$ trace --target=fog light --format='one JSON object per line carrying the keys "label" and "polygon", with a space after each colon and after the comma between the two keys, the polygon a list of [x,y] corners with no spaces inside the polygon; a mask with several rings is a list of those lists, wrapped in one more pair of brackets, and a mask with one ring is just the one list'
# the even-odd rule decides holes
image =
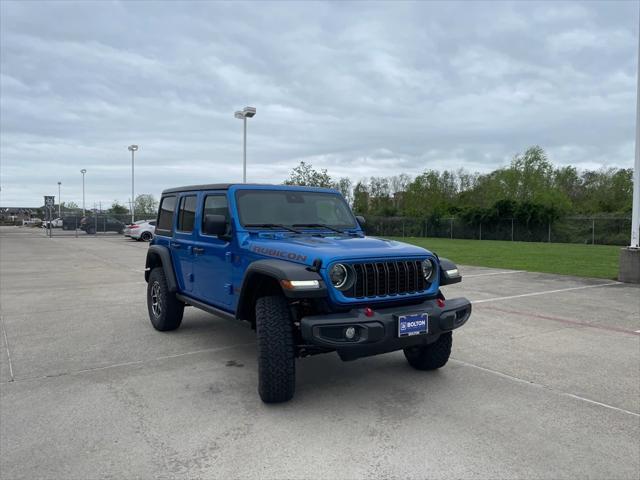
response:
{"label": "fog light", "polygon": [[346,327],[344,334],[347,339],[350,340],[354,339],[356,334],[356,329],[353,327],[348,327],[347,329]]}

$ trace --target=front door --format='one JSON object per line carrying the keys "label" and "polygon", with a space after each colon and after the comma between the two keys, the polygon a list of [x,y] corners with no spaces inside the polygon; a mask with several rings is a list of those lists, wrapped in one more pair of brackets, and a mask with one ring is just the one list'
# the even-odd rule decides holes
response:
{"label": "front door", "polygon": [[[198,219],[196,239],[194,246],[194,274],[196,281],[194,292],[195,297],[209,304],[223,308],[228,307],[232,304],[233,297],[235,293],[232,283],[232,237],[226,192],[206,192],[201,196],[202,208],[198,210],[202,212]],[[227,234],[218,236],[206,235],[202,230],[205,216],[209,214],[222,215],[227,219],[228,225]]]}
{"label": "front door", "polygon": [[181,290],[188,293],[193,291],[194,278],[193,269],[193,257],[194,235],[195,214],[197,202],[197,194],[184,194],[180,197],[178,206],[176,226],[172,240],[171,249],[173,256],[177,279],[180,284]]}

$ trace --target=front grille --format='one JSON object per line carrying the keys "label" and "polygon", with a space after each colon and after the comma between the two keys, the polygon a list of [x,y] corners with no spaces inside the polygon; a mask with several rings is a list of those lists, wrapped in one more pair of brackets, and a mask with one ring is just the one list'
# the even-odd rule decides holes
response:
{"label": "front grille", "polygon": [[428,288],[429,284],[423,277],[421,264],[422,260],[395,261],[360,263],[352,265],[356,275],[356,279],[352,287],[341,293],[350,298],[360,298],[395,295],[420,292]]}

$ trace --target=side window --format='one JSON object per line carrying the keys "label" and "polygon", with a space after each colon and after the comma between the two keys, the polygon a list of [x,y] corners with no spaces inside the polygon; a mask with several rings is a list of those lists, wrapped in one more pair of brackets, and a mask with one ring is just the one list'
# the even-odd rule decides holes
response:
{"label": "side window", "polygon": [[175,196],[167,196],[162,199],[159,211],[157,230],[159,231],[165,231],[169,233],[172,231],[173,215],[175,210],[176,198]]}
{"label": "side window", "polygon": [[149,221],[149,223],[150,225],[155,227],[156,225],[156,221],[154,220],[153,220]]}
{"label": "side window", "polygon": [[180,203],[178,221],[177,230],[184,232],[192,232],[193,230],[195,218],[196,202],[197,197],[194,194],[189,196],[185,196],[181,198]]}
{"label": "side window", "polygon": [[[228,207],[227,197],[224,195],[209,195],[205,197],[204,206],[202,218],[202,222],[204,225],[204,220],[206,215],[223,215],[229,223],[230,217]],[[230,222],[227,227],[228,232],[230,229]]]}

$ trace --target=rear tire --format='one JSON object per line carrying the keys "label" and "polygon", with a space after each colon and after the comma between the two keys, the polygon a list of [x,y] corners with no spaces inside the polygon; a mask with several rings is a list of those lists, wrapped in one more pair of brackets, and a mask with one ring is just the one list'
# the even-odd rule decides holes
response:
{"label": "rear tire", "polygon": [[167,285],[163,267],[156,267],[150,273],[147,290],[147,301],[149,317],[154,328],[159,331],[169,331],[177,329],[181,324],[185,304],[176,298],[175,294],[170,292]]}
{"label": "rear tire", "polygon": [[151,241],[152,237],[152,234],[149,232],[143,232],[140,238],[141,240],[146,241]]}
{"label": "rear tire", "polygon": [[276,403],[288,401],[294,396],[295,388],[295,353],[291,314],[286,299],[281,296],[266,296],[258,299],[256,305],[256,324],[258,349],[259,395],[264,403]]}
{"label": "rear tire", "polygon": [[443,367],[447,362],[450,356],[452,344],[452,332],[447,332],[440,335],[439,339],[435,342],[427,345],[422,345],[413,347],[405,348],[404,353],[409,364],[414,368],[420,370],[434,370]]}

